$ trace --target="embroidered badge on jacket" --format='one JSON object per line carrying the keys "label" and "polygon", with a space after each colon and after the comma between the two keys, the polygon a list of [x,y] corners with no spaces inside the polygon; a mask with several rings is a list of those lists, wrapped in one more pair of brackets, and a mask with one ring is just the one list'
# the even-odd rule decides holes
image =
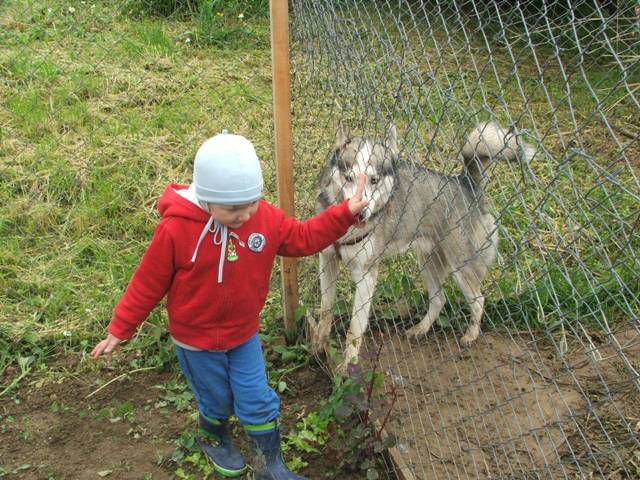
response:
{"label": "embroidered badge on jacket", "polygon": [[249,235],[247,242],[248,248],[252,251],[257,253],[261,252],[264,248],[266,244],[266,240],[263,234],[259,233],[253,233]]}

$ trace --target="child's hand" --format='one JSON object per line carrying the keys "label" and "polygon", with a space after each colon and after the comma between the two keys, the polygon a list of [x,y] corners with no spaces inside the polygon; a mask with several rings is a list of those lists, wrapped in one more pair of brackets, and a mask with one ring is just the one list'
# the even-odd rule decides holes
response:
{"label": "child's hand", "polygon": [[360,214],[361,211],[369,204],[368,200],[363,200],[363,196],[365,185],[367,178],[365,174],[361,173],[358,177],[357,181],[357,185],[356,192],[348,201],[348,206],[349,210],[354,216]]}
{"label": "child's hand", "polygon": [[123,341],[111,334],[109,334],[107,338],[99,343],[92,351],[90,355],[92,359],[97,360],[103,353],[107,355],[108,362],[111,362],[112,354],[113,351],[119,348],[119,344]]}

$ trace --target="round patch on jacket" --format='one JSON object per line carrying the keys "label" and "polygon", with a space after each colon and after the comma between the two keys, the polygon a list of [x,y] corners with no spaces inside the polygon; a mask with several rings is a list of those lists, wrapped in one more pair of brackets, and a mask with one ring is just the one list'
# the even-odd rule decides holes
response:
{"label": "round patch on jacket", "polygon": [[263,234],[259,233],[253,233],[249,235],[247,243],[249,249],[254,252],[258,253],[262,251],[266,244],[266,240]]}

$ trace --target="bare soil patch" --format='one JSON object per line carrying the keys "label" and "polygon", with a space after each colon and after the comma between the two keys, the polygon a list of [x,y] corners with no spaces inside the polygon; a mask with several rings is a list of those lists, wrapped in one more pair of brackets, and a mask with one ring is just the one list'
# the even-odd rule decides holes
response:
{"label": "bare soil patch", "polygon": [[[50,381],[39,387],[35,376],[11,398],[0,397],[0,478],[15,479],[147,479],[174,479],[177,466],[171,459],[177,440],[184,431],[195,430],[194,405],[179,412],[171,402],[166,402],[166,385],[183,379],[178,372],[145,371],[132,374],[114,382],[91,397],[85,398],[101,385],[122,374],[123,370],[104,369],[64,375],[60,382]],[[290,432],[303,414],[313,411],[331,391],[331,380],[320,368],[302,368],[286,378],[289,392],[281,396],[283,432]],[[305,455],[304,459],[310,464],[299,473],[311,479],[325,479],[333,460],[327,455]],[[70,357],[60,361],[56,370],[79,371],[76,359]],[[244,453],[248,455],[248,446],[243,433],[237,427],[234,433]],[[339,478],[361,480],[363,475],[344,475]]]}
{"label": "bare soil patch", "polygon": [[[392,336],[382,347],[380,365],[386,376],[386,388],[390,391],[394,384],[401,396],[388,424],[388,430],[397,436],[400,456],[417,479],[448,478],[564,478],[568,475],[588,475],[600,471],[621,473],[610,478],[629,478],[622,474],[634,471],[633,460],[640,455],[637,438],[628,426],[636,424],[640,416],[638,391],[622,358],[640,360],[640,340],[637,331],[621,332],[613,338],[602,338],[597,347],[598,360],[581,345],[572,345],[564,358],[528,335],[516,336],[486,332],[470,348],[460,349],[452,332],[432,332],[419,344],[407,341],[403,336]],[[599,456],[590,459],[595,449]]]}

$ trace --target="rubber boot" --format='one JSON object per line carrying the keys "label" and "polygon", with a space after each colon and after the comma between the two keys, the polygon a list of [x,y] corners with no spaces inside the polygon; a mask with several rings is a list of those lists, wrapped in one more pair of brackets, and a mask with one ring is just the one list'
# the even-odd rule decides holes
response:
{"label": "rubber boot", "polygon": [[261,430],[260,427],[272,426],[269,424],[262,426],[257,426],[245,427],[251,442],[253,456],[252,465],[254,472],[255,480],[308,480],[305,478],[297,475],[289,470],[283,460],[280,445],[280,431],[275,422],[272,423],[274,427],[267,430]]}
{"label": "rubber boot", "polygon": [[237,477],[243,474],[246,470],[247,465],[240,452],[233,443],[229,430],[228,421],[224,421],[207,418],[200,414],[199,421],[200,431],[207,440],[197,439],[200,446],[211,462],[216,472],[225,477]]}

